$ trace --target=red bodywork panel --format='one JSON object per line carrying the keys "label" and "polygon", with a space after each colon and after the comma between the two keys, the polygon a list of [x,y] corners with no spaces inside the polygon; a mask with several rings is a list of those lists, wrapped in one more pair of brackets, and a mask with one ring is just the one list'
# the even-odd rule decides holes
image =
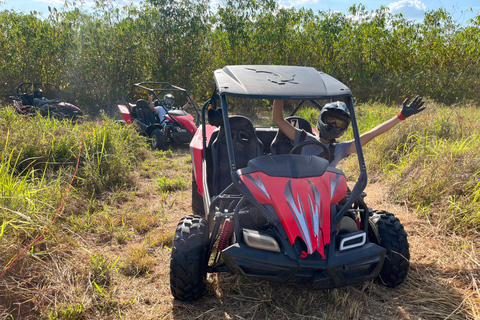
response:
{"label": "red bodywork panel", "polygon": [[197,130],[195,123],[194,117],[190,114],[186,113],[186,115],[182,116],[176,116],[166,115],[165,118],[170,121],[173,121],[174,118],[176,122],[182,124],[193,136]]}
{"label": "red bodywork panel", "polygon": [[305,178],[271,177],[262,172],[249,173],[241,175],[241,179],[246,185],[260,204],[273,206],[285,230],[292,246],[298,236],[303,240],[307,248],[307,254],[311,254],[317,251],[325,258],[324,246],[330,242],[331,216],[330,205],[337,203],[347,195],[347,186],[345,176],[341,174],[326,171],[323,175]]}
{"label": "red bodywork panel", "polygon": [[126,124],[132,124],[132,120],[131,115],[127,106],[123,105],[117,105],[122,116]]}
{"label": "red bodywork panel", "polygon": [[[200,125],[190,143],[190,149],[194,171],[194,177],[198,187],[198,192],[203,196],[203,184],[201,179],[202,177],[202,169],[203,151],[203,147],[202,140],[203,134],[202,125]],[[206,125],[205,130],[206,128],[206,134],[207,138],[206,145],[208,146],[212,133],[216,128],[216,126]]]}
{"label": "red bodywork panel", "polygon": [[[174,116],[166,115],[165,118],[170,121],[174,122],[173,118],[179,123],[182,125],[193,135],[197,130],[193,116],[187,113],[185,116]],[[126,124],[130,124],[133,123],[131,115],[129,110],[127,106],[123,105],[118,105],[118,108]]]}
{"label": "red bodywork panel", "polygon": [[13,100],[13,104],[15,109],[21,114],[27,114],[27,112],[25,108],[22,103],[16,100]]}
{"label": "red bodywork panel", "polygon": [[75,110],[81,113],[83,113],[78,107],[70,103],[66,102],[61,102],[56,105],[63,107],[67,107]]}
{"label": "red bodywork panel", "polygon": [[[13,104],[15,109],[21,114],[25,114],[24,115],[28,113],[26,109],[23,105],[22,102],[15,100],[13,100]],[[52,103],[60,107],[67,107],[71,109],[75,110],[82,114],[84,113],[76,106],[70,103],[66,102],[61,102],[59,103]]]}

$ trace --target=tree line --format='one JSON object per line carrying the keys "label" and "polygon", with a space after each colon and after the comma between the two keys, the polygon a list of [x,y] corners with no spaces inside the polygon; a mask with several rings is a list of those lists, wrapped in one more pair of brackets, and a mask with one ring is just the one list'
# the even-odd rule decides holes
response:
{"label": "tree line", "polygon": [[386,102],[402,101],[405,96],[418,94],[446,104],[469,102],[480,105],[480,15],[461,26],[446,10],[440,9],[426,12],[422,21],[411,21],[400,15],[394,15],[385,7],[370,11],[362,4],[351,6],[348,13],[318,11],[280,7],[274,0],[228,0],[214,7],[209,0],[150,0],[140,5],[117,6],[103,0],[96,2],[94,9],[86,11],[67,3],[59,10],[52,8],[46,17],[37,12],[23,13],[7,10],[0,12],[0,93],[2,97],[15,91],[17,84],[26,81],[48,82],[58,84],[68,92],[87,113],[96,114],[100,108],[122,102],[133,83],[144,81],[165,81],[189,89],[199,101],[205,100],[214,88],[212,75],[214,70],[230,64],[272,64],[312,66],[337,78],[350,87],[359,102],[371,100]]}

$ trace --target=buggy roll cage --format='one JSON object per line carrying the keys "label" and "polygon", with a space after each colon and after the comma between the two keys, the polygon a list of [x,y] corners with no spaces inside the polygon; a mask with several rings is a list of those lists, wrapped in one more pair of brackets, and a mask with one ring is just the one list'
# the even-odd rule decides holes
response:
{"label": "buggy roll cage", "polygon": [[[132,112],[132,104],[129,100],[134,97],[135,91],[134,93],[135,88],[139,88],[151,93],[152,93],[155,99],[163,102],[163,96],[161,100],[157,95],[166,91],[172,91],[181,92],[185,94],[187,98],[187,101],[191,101],[197,116],[196,119],[195,125],[198,126],[200,121],[200,114],[194,102],[187,90],[177,86],[171,84],[167,82],[141,82],[139,83],[135,83],[130,91],[126,97],[126,104],[128,109],[131,114]],[[162,106],[168,115],[169,111],[162,102],[161,106]]]}
{"label": "buggy roll cage", "polygon": [[[295,114],[305,101],[310,101],[321,109],[321,105],[316,100],[345,99],[348,110],[349,110],[360,171],[357,181],[351,192],[347,202],[332,220],[336,225],[364,190],[367,184],[367,175],[359,131],[354,109],[353,95],[348,87],[335,78],[309,67],[260,65],[238,65],[236,66],[227,66],[214,72],[216,87],[212,96],[202,107],[202,123],[206,124],[205,113],[210,109],[217,110],[217,103],[220,99],[222,124],[225,128],[226,142],[232,182],[236,189],[242,192],[250,202],[256,206],[268,220],[269,214],[255,199],[249,190],[241,181],[237,172],[233,144],[230,134],[230,129],[228,113],[227,96],[245,98],[273,99],[286,100],[295,100],[299,101],[291,115]],[[202,171],[205,175],[206,145],[206,126],[202,125],[203,155]],[[209,201],[208,188],[205,178],[203,189]]]}
{"label": "buggy roll cage", "polygon": [[[37,88],[46,89],[48,93],[52,95],[56,98],[60,99],[66,102],[75,101],[68,94],[63,91],[56,85],[51,83],[35,82],[23,82],[17,87],[16,94],[17,97],[20,97],[25,94],[27,94],[30,89],[32,97],[35,89]],[[42,93],[45,95],[45,92]]]}

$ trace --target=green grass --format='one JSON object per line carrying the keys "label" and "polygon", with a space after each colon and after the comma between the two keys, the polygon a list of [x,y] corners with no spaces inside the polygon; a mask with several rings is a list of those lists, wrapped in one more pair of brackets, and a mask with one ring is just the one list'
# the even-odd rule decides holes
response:
{"label": "green grass", "polygon": [[[6,265],[18,250],[17,246],[24,246],[45,232],[49,227],[68,191],[71,200],[63,209],[60,216],[63,220],[66,214],[89,216],[90,206],[106,192],[118,191],[133,184],[133,174],[136,164],[146,158],[149,154],[145,146],[145,139],[141,138],[135,131],[107,119],[101,122],[92,122],[84,124],[75,124],[37,117],[27,118],[17,115],[9,107],[0,110],[0,200],[0,245],[7,245],[0,263]],[[83,230],[91,226],[87,218],[82,226],[72,224],[71,228]],[[73,179],[73,188],[68,187]],[[78,161],[78,170],[74,178]],[[14,242],[16,246],[7,246]]]}
{"label": "green grass", "polygon": [[145,274],[149,272],[150,268],[154,263],[153,259],[149,256],[148,251],[148,247],[143,244],[138,244],[130,247],[129,253],[124,262],[122,262],[119,269],[124,275],[129,276],[137,276]]}
{"label": "green grass", "polygon": [[[478,156],[480,152],[480,128],[473,124],[480,124],[480,109],[466,106],[447,107],[429,102],[426,109],[421,115],[410,118],[396,126],[392,130],[377,138],[365,146],[364,151],[370,180],[385,180],[391,191],[391,200],[406,203],[423,215],[445,225],[447,229],[459,229],[465,231],[480,231],[480,164]],[[369,130],[395,114],[399,110],[376,104],[359,106],[359,124],[362,133]],[[356,170],[354,159],[348,159],[345,165],[348,170]]]}
{"label": "green grass", "polygon": [[[29,319],[132,318],[151,307],[155,314],[161,311],[155,299],[162,299],[162,305],[169,304],[168,277],[165,273],[178,215],[190,214],[189,187],[191,179],[191,160],[187,146],[151,152],[146,143],[135,131],[110,121],[77,125],[37,118],[28,121],[6,110],[0,110],[0,192],[0,264],[3,269],[27,244],[47,230],[58,209],[79,162],[79,171],[62,210],[51,230],[15,262],[2,279],[6,283],[1,292],[13,302],[26,301],[19,309],[9,305],[13,315],[29,307],[29,301],[37,301]],[[480,110],[463,106],[453,109],[429,103],[424,117],[413,117],[368,144],[365,149],[369,181],[381,180],[390,190],[389,202],[407,202],[422,217],[445,227],[447,231],[478,232],[480,188],[479,128],[456,120],[436,117],[453,116],[480,124]],[[312,310],[331,308],[327,313],[346,318],[358,318],[365,314],[358,301],[363,301],[366,293],[384,294],[370,282],[361,289],[337,289],[324,293],[301,287],[306,292],[295,298],[294,291],[275,295],[286,287],[247,281],[242,277],[223,275],[210,280],[221,283],[213,285],[207,298],[219,301],[229,296],[245,296],[245,290],[252,289],[247,295],[254,297],[257,291],[270,315],[272,305],[284,306],[286,315],[311,314]],[[399,108],[376,104],[358,105],[359,123],[363,133],[397,113]],[[351,157],[338,166],[351,178],[358,172],[355,157]],[[427,269],[431,273],[431,265],[423,266],[420,262],[411,282],[415,282],[418,270]],[[315,125],[317,112],[310,111],[306,115]],[[151,282],[159,285],[154,290],[145,291]],[[464,301],[462,297],[456,297],[454,309]],[[351,293],[361,293],[361,298],[352,297]],[[219,291],[224,296],[220,299],[214,298]],[[320,305],[316,302],[324,300],[328,303]]]}

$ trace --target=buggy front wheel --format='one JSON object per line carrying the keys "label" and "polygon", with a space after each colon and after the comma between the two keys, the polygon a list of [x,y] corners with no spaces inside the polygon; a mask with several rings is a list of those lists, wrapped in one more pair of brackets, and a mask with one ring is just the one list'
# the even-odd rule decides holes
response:
{"label": "buggy front wheel", "polygon": [[409,250],[409,246],[406,233],[403,226],[398,219],[391,213],[383,211],[373,211],[370,216],[369,221],[370,226],[369,231],[369,237],[371,241],[383,247],[387,250],[384,263],[380,273],[378,281],[386,286],[394,288],[404,282],[408,272],[410,255]]}
{"label": "buggy front wheel", "polygon": [[172,295],[177,299],[183,301],[190,301],[199,299],[204,293],[206,286],[206,270],[208,262],[208,246],[209,234],[207,221],[199,216],[195,215],[191,215],[181,219],[177,226],[172,249],[170,265],[170,286]]}
{"label": "buggy front wheel", "polygon": [[152,130],[151,135],[151,149],[154,150],[158,149],[163,150],[166,148],[166,139],[164,130],[157,128],[156,128]]}

